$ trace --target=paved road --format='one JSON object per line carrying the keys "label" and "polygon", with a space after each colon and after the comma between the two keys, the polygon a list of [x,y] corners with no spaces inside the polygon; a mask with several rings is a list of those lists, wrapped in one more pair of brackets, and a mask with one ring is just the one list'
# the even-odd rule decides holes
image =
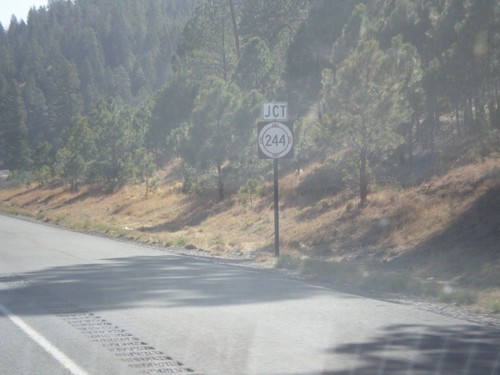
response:
{"label": "paved road", "polygon": [[337,292],[303,283],[272,272],[249,270],[204,260],[174,255],[147,247],[81,234],[0,215],[0,374],[158,374],[165,373],[214,375],[219,374],[292,375],[457,374],[500,375],[500,332],[494,328],[477,325],[400,305]]}

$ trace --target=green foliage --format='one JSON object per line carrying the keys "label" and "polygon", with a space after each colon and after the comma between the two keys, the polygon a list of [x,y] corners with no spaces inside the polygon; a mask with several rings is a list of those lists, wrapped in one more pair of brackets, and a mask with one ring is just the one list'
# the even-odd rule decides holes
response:
{"label": "green foliage", "polygon": [[341,36],[336,40],[334,42],[330,56],[330,61],[333,67],[336,68],[353,53],[362,41],[368,38],[369,21],[366,6],[363,4],[358,4],[354,9],[352,13],[343,27]]}
{"label": "green foliage", "polygon": [[149,131],[149,124],[151,121],[152,116],[150,106],[147,102],[132,115],[131,133],[128,136],[131,143],[131,158],[132,174],[135,178],[140,177],[141,180],[146,182],[146,194],[148,194],[151,186],[150,180],[156,169],[154,154],[153,150],[146,147],[146,138]]}
{"label": "green foliage", "polygon": [[287,269],[296,271],[300,269],[302,266],[302,262],[299,258],[285,254],[279,257],[276,264],[276,268],[281,269]]}
{"label": "green foliage", "polygon": [[439,300],[443,302],[450,303],[455,303],[461,305],[471,305],[475,303],[477,299],[476,294],[468,290],[462,289],[454,289],[448,290],[445,288],[439,295]]}
{"label": "green foliage", "polygon": [[178,152],[188,164],[200,170],[208,170],[216,167],[217,175],[218,196],[220,200],[224,200],[224,177],[223,170],[236,161],[250,145],[251,134],[254,130],[254,124],[258,114],[258,95],[251,91],[249,95],[244,96],[236,84],[229,84],[215,77],[198,94],[190,122],[185,124],[182,131],[178,133]]}
{"label": "green foliage", "polygon": [[32,160],[33,158],[33,163],[34,179],[41,185],[45,185],[51,181],[54,176],[53,166],[55,162],[54,158],[52,145],[45,141],[39,143],[33,153]]}
{"label": "green foliage", "polygon": [[2,152],[0,155],[3,159],[6,167],[14,171],[27,171],[31,166],[30,152],[27,141],[28,134],[28,130],[26,126],[26,114],[23,100],[19,92],[18,85],[15,80],[11,80],[8,84],[4,83],[0,85],[0,134],[2,137],[0,144],[0,149]]}
{"label": "green foliage", "polygon": [[273,70],[273,59],[268,47],[263,40],[257,37],[252,37],[242,47],[241,59],[239,61],[234,76],[235,83],[243,90],[247,90],[256,89],[262,93],[267,94],[271,94],[277,85],[277,78]]}
{"label": "green foliage", "polygon": [[246,1],[242,3],[241,8],[240,32],[244,40],[254,37],[258,37],[263,40],[270,50],[273,51],[273,59],[275,62],[278,73],[281,73],[285,65],[286,52],[292,41],[294,35],[302,23],[307,17],[310,5],[308,1],[299,0],[291,2],[286,0],[276,0],[272,1]]}
{"label": "green foliage", "polygon": [[246,197],[250,201],[250,205],[253,205],[253,198],[262,194],[262,182],[257,179],[252,178],[248,180],[245,184],[241,186],[238,192],[241,195],[245,197],[243,201],[245,204],[246,202]]}
{"label": "green foliage", "polygon": [[[0,29],[0,161],[5,168],[33,170],[34,179],[43,184],[58,176],[73,186],[89,181],[102,182],[111,189],[130,179],[148,183],[155,170],[178,152],[186,164],[186,187],[215,185],[221,199],[228,184],[235,191],[249,180],[263,176],[269,165],[256,159],[255,121],[263,100],[287,100],[297,136],[296,151],[297,170],[309,159],[336,160],[345,174],[343,182],[356,177],[363,202],[367,197],[370,168],[395,163],[395,154],[412,164],[413,152],[437,152],[436,132],[453,138],[469,136],[486,137],[499,125],[500,5],[493,1],[447,0],[373,0],[317,1],[259,0],[238,2],[231,0],[123,0],[119,7],[107,0],[86,1],[52,1],[45,7],[30,10],[27,23],[13,20],[7,30]],[[453,119],[452,126],[438,127],[444,117]]]}
{"label": "green foliage", "polygon": [[[54,66],[54,93],[51,99],[51,108],[53,117],[51,122],[50,133],[52,139],[58,139],[66,128],[70,126],[70,123],[73,117],[81,113],[83,106],[83,101],[80,90],[80,81],[76,66],[63,58],[60,63]],[[61,143],[57,142],[58,146]]]}
{"label": "green foliage", "polygon": [[65,146],[58,150],[56,157],[56,175],[69,183],[72,189],[77,189],[80,182],[88,177],[88,172],[92,165],[92,160],[96,151],[94,140],[88,122],[87,118],[80,116],[75,116],[70,123],[63,135],[63,142]]}
{"label": "green foliage", "polygon": [[228,82],[237,62],[237,57],[233,27],[231,23],[230,9],[227,0],[213,0],[209,2],[203,2],[196,7],[182,32],[176,51],[176,56],[174,69],[179,73],[186,75],[195,80],[202,81],[207,77],[216,76]]}
{"label": "green foliage", "polygon": [[128,104],[135,103],[151,94],[165,84],[172,71],[169,61],[184,23],[190,12],[199,1],[195,0],[124,0],[118,5],[106,0],[91,1],[51,1],[47,6],[30,10],[27,23],[12,22],[8,30],[0,29],[0,75],[7,81],[14,79],[18,82],[26,107],[29,144],[34,148],[37,142],[48,141],[58,148],[63,147],[60,137],[74,115],[87,114],[102,97],[113,96]]}
{"label": "green foliage", "polygon": [[198,84],[193,82],[183,75],[179,75],[159,92],[155,98],[152,106],[150,123],[145,138],[145,145],[157,155],[163,154],[167,155],[172,155],[172,151],[168,146],[167,139],[173,136],[172,131],[180,127],[182,123],[188,121],[193,108],[195,98],[198,91]]}
{"label": "green foliage", "polygon": [[[287,66],[287,54],[296,33],[307,18],[311,6],[311,2],[299,0],[299,1],[277,0],[273,1],[246,1],[241,4],[239,30],[245,45],[250,49],[258,49],[258,55],[252,58],[259,60],[253,68],[254,73],[263,67],[269,79],[264,88],[259,86],[259,80],[253,87],[258,89],[270,99],[284,98],[288,95],[285,90],[285,82],[283,75]],[[248,65],[241,60],[248,58],[242,55],[239,65]],[[267,46],[257,45],[256,40],[262,41]],[[249,82],[244,85],[240,82],[242,88],[255,83]],[[270,55],[270,60],[266,61],[267,49]],[[246,71],[252,70],[247,67]],[[271,66],[267,67],[269,61]],[[260,80],[264,79],[261,75]]]}
{"label": "green foliage", "polygon": [[341,36],[343,28],[357,1],[347,1],[335,2],[327,0],[322,0],[313,3],[309,16],[303,22],[295,35],[287,51],[285,70],[283,78],[286,83],[286,87],[290,109],[294,114],[303,115],[316,100],[321,88],[321,71],[326,68],[331,68],[330,57],[333,43]]}
{"label": "green foliage", "polygon": [[[340,146],[351,150],[358,166],[360,199],[361,206],[366,203],[368,180],[367,176],[368,160],[372,155],[384,153],[388,149],[395,148],[401,141],[396,129],[410,114],[410,108],[403,91],[406,87],[402,78],[407,72],[401,69],[403,65],[394,55],[384,53],[375,40],[368,40],[359,46],[357,50],[346,58],[336,73],[335,78],[331,77],[325,80],[324,97],[326,109],[330,116],[326,125],[329,132],[342,142]],[[326,77],[332,73],[325,72]]]}
{"label": "green foliage", "polygon": [[487,304],[487,308],[494,314],[500,314],[500,302],[499,300],[495,300],[493,301],[489,301]]}
{"label": "green foliage", "polygon": [[111,191],[118,186],[124,183],[130,174],[131,164],[131,151],[130,122],[127,122],[122,115],[121,109],[113,99],[100,100],[91,112],[89,116],[89,124],[94,135],[95,149],[96,150],[90,174],[94,180],[103,181],[105,184],[106,190]]}

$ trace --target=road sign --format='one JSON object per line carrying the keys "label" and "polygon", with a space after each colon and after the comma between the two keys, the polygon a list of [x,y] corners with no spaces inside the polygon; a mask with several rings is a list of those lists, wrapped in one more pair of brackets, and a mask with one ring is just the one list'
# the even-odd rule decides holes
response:
{"label": "road sign", "polygon": [[288,106],[287,102],[264,102],[262,106],[262,110],[261,117],[262,121],[288,121]]}
{"label": "road sign", "polygon": [[287,123],[288,119],[288,106],[287,102],[263,102],[262,107],[261,119],[264,121],[258,124],[258,134],[259,158],[273,159],[274,167],[274,223],[275,229],[274,233],[275,241],[275,257],[279,256],[280,251],[279,230],[279,192],[278,185],[279,181],[278,174],[278,160],[281,158],[289,158],[293,157],[293,146],[294,142],[293,135],[293,125]]}
{"label": "road sign", "polygon": [[259,158],[276,159],[293,157],[293,129],[291,124],[280,122],[266,122],[264,123],[259,123],[258,130]]}

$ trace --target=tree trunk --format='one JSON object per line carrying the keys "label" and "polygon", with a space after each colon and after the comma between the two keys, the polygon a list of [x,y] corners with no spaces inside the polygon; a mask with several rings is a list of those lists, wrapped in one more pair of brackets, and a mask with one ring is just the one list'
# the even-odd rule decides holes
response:
{"label": "tree trunk", "polygon": [[221,32],[222,52],[223,73],[224,82],[228,82],[228,73],[227,58],[225,48],[225,35],[224,30],[225,32],[225,23],[224,18],[221,19],[222,27]]}
{"label": "tree trunk", "polygon": [[404,143],[398,146],[398,154],[399,164],[400,166],[404,166],[406,163],[406,146]]}
{"label": "tree trunk", "polygon": [[78,178],[74,178],[74,177],[70,179],[70,190],[73,192],[78,192],[79,190],[79,182]]}
{"label": "tree trunk", "polygon": [[360,154],[359,167],[359,177],[360,199],[360,206],[363,207],[366,205],[368,189],[368,184],[366,167],[367,161],[366,151],[362,150]]}
{"label": "tree trunk", "polygon": [[432,159],[434,159],[435,153],[435,136],[436,120],[436,116],[434,112],[434,110],[431,115],[430,121],[429,124],[430,129],[429,130],[429,134],[430,150]]}
{"label": "tree trunk", "polygon": [[473,101],[474,105],[475,115],[475,120],[478,120],[479,116],[480,117],[479,113],[484,113],[484,107],[481,102],[481,100],[479,97],[475,97]]}
{"label": "tree trunk", "polygon": [[425,141],[424,128],[423,124],[425,121],[425,116],[422,122],[417,116],[416,122],[415,141],[416,144],[420,144],[420,146],[423,150],[425,147]]}
{"label": "tree trunk", "polygon": [[466,100],[466,105],[464,117],[464,127],[468,130],[472,129],[474,120],[473,117],[473,108],[472,101],[469,96]]}
{"label": "tree trunk", "polygon": [[219,201],[223,201],[225,197],[224,196],[224,184],[222,172],[222,167],[220,162],[217,163],[218,181],[218,197]]}
{"label": "tree trunk", "polygon": [[498,84],[498,80],[495,79],[494,87],[495,97],[496,109],[498,109],[500,105],[499,92]]}
{"label": "tree trunk", "polygon": [[413,164],[413,142],[414,144],[413,134],[415,125],[414,125],[417,120],[416,117],[418,115],[412,115],[410,119],[410,124],[409,128],[407,141],[408,159],[410,166]]}
{"label": "tree trunk", "polygon": [[239,61],[240,58],[240,47],[238,31],[236,18],[234,5],[233,0],[228,0],[229,5],[230,9],[232,23],[235,42],[236,54]]}
{"label": "tree trunk", "polygon": [[455,111],[456,123],[457,133],[460,138],[462,135],[462,133],[460,125],[459,108],[458,103],[455,107]]}

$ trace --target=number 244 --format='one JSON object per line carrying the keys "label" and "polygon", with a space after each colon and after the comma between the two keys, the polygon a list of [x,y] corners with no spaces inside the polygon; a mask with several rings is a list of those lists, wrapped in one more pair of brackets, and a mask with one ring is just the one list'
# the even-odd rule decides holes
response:
{"label": "number 244", "polygon": [[280,137],[277,136],[279,135],[274,135],[274,137],[270,135],[266,135],[265,138],[265,146],[267,147],[276,146],[276,147],[280,145],[281,144],[284,146],[286,146],[286,139],[284,134]]}

